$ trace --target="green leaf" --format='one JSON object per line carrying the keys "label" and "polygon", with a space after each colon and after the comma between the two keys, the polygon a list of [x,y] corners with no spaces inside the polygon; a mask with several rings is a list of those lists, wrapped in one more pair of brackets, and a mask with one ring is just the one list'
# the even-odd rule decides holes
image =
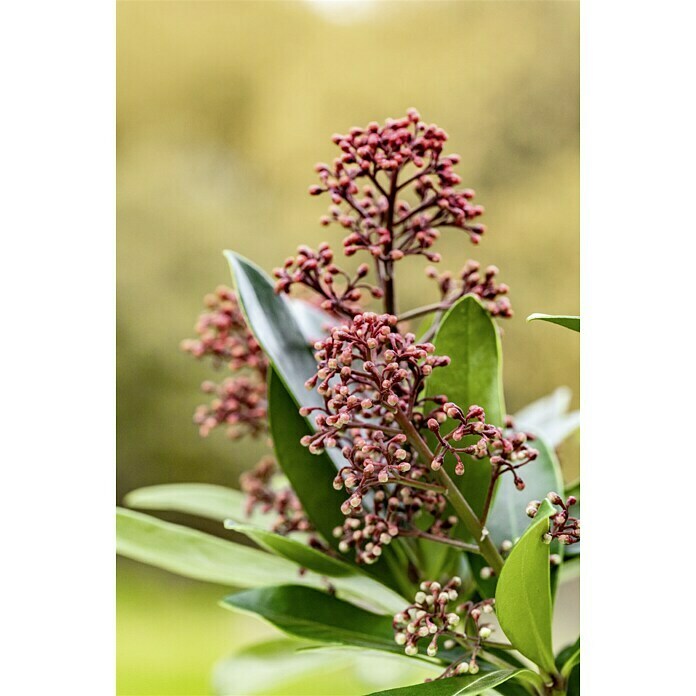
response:
{"label": "green leaf", "polygon": [[552,448],[558,447],[567,437],[578,429],[580,422],[580,411],[569,411],[572,395],[571,390],[567,387],[559,387],[554,392],[531,403],[514,414],[513,418],[517,430],[532,433],[541,437]]}
{"label": "green leaf", "polygon": [[285,582],[322,587],[323,580],[312,572],[299,576],[297,565],[285,559],[245,546],[218,538],[190,528],[166,522],[144,514],[122,508],[117,508],[117,553],[186,577],[237,587],[267,586]]}
{"label": "green leaf", "polygon": [[264,695],[306,675],[313,679],[325,677],[344,667],[350,666],[351,656],[341,656],[335,659],[333,663],[325,655],[309,652],[298,652],[298,649],[309,644],[285,638],[281,638],[249,646],[240,650],[233,655],[218,662],[213,669],[213,691],[220,696],[237,696],[241,694],[248,696]]}
{"label": "green leaf", "polygon": [[175,483],[143,487],[130,492],[124,498],[124,504],[130,507],[155,510],[166,510],[187,513],[222,522],[228,519],[270,529],[274,520],[273,516],[254,512],[250,517],[246,513],[246,496],[240,491],[212,484],[196,483]]}
{"label": "green leaf", "polygon": [[377,606],[392,615],[403,610],[406,602],[403,598],[374,579],[369,577],[355,566],[346,563],[290,538],[250,526],[232,523],[225,526],[247,536],[263,548],[294,562],[300,566],[323,576],[331,578],[331,582],[336,588]]}
{"label": "green leaf", "polygon": [[306,339],[294,317],[287,298],[283,295],[275,294],[273,281],[257,266],[243,257],[231,251],[225,251],[225,255],[230,265],[236,290],[248,325],[285,385],[292,394],[298,405],[321,405],[321,399],[315,390],[306,390],[305,383],[316,371],[316,363]]}
{"label": "green leaf", "polygon": [[501,627],[510,641],[519,652],[549,673],[555,672],[552,644],[552,607],[549,554],[549,546],[543,542],[542,537],[549,529],[549,518],[556,510],[545,498],[535,517],[522,537],[512,550],[503,567],[497,584],[496,595],[496,613]]}
{"label": "green leaf", "polygon": [[[498,329],[489,314],[474,296],[469,295],[459,300],[445,315],[434,340],[437,355],[448,355],[452,360],[448,367],[435,369],[428,380],[426,390],[428,396],[444,394],[464,410],[475,404],[481,406],[486,414],[486,421],[502,427],[505,413],[502,384],[502,353]],[[488,460],[478,460],[468,457],[465,462],[466,470],[464,475],[456,478],[458,485],[476,513],[480,515],[483,509],[492,469]]]}
{"label": "green leaf", "polygon": [[399,655],[348,646],[334,646],[303,642],[294,639],[280,638],[247,647],[218,662],[213,670],[213,690],[219,696],[307,696],[311,694],[315,696],[352,696],[397,683],[406,684],[438,675],[443,666]]}
{"label": "green leaf", "polygon": [[289,298],[289,307],[298,327],[303,335],[308,346],[311,346],[315,342],[328,334],[328,328],[336,324],[336,318],[332,316],[320,308],[301,299],[293,298]]}
{"label": "green leaf", "polygon": [[296,405],[283,382],[278,376],[274,368],[269,374],[269,419],[271,436],[273,440],[276,457],[291,486],[299,498],[308,517],[314,526],[333,548],[338,549],[338,542],[333,536],[334,527],[343,525],[345,518],[339,509],[346,496],[333,488],[333,481],[337,473],[336,467],[326,452],[316,455],[310,453],[308,448],[299,442],[306,435],[311,434],[311,430],[307,422],[299,413]]}
{"label": "green leaf", "polygon": [[575,643],[561,650],[556,657],[556,665],[563,677],[568,678],[574,669],[580,662],[580,640],[579,636]]}
{"label": "green leaf", "polygon": [[226,597],[223,601],[223,606],[258,615],[284,632],[302,638],[325,643],[340,643],[401,654],[403,650],[393,641],[392,617],[374,614],[331,596],[306,587],[289,585],[256,589],[242,592]]}
{"label": "green leaf", "polygon": [[539,320],[559,325],[577,332],[580,332],[580,316],[562,315],[551,315],[539,313],[535,313],[526,318],[528,322]]}
{"label": "green leaf", "polygon": [[527,681],[536,685],[540,684],[538,675],[527,669],[518,669],[516,670],[497,670],[493,672],[455,677],[428,682],[405,687],[376,692],[369,696],[475,696],[479,694],[483,694],[512,679]]}

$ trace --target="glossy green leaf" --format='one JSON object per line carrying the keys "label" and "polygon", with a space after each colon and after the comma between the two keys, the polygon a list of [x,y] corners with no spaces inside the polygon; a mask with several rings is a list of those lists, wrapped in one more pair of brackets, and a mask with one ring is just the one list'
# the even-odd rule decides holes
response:
{"label": "glossy green leaf", "polygon": [[318,307],[304,300],[290,297],[288,305],[295,320],[308,346],[312,346],[314,342],[328,334],[328,329],[336,323],[336,319]]}
{"label": "glossy green leaf", "polygon": [[563,677],[568,678],[573,670],[580,662],[580,638],[578,638],[576,642],[560,651],[556,657],[556,665]]}
{"label": "glossy green leaf", "polygon": [[226,597],[223,601],[223,606],[259,616],[286,633],[300,638],[327,643],[339,643],[396,653],[404,652],[393,640],[392,617],[369,612],[327,594],[305,587],[288,585],[256,589],[242,592]]}
{"label": "glossy green leaf", "polygon": [[486,693],[510,680],[515,679],[539,685],[540,681],[538,675],[527,669],[518,669],[516,670],[498,670],[487,673],[481,672],[475,675],[467,675],[438,680],[374,693],[369,696],[475,696]]}
{"label": "glossy green leaf", "polygon": [[569,411],[573,392],[567,387],[558,387],[554,392],[529,404],[513,415],[516,430],[532,433],[541,437],[551,449],[558,447],[567,437],[578,429],[580,422],[580,411]]}
{"label": "glossy green leaf", "polygon": [[326,452],[314,456],[300,441],[303,437],[311,433],[308,423],[298,412],[297,406],[274,368],[269,375],[269,419],[271,436],[273,440],[276,457],[280,466],[301,502],[310,520],[326,541],[336,549],[338,542],[333,536],[334,527],[343,525],[345,517],[339,509],[345,498],[345,494],[333,488],[333,481],[338,471]]}
{"label": "glossy green leaf", "polygon": [[259,267],[243,257],[231,251],[226,251],[225,255],[230,265],[236,289],[247,323],[285,385],[292,394],[298,405],[321,405],[321,399],[315,390],[306,390],[305,383],[316,371],[316,363],[306,339],[294,317],[287,298],[283,295],[276,295],[273,282]]}
{"label": "glossy green leaf", "polygon": [[124,504],[132,508],[182,512],[221,522],[230,519],[243,523],[270,529],[275,516],[258,513],[246,514],[246,496],[240,491],[212,484],[196,483],[175,483],[143,487],[130,492],[124,498]]}
{"label": "glossy green leaf", "polygon": [[404,598],[389,589],[356,567],[290,538],[251,526],[232,523],[225,526],[247,536],[263,548],[294,562],[304,568],[331,579],[331,584],[337,589],[362,599],[392,615],[404,609]]}
{"label": "glossy green leaf", "polygon": [[[452,360],[448,367],[435,369],[428,380],[426,390],[428,396],[443,394],[465,410],[474,403],[485,409],[486,421],[502,427],[505,413],[502,384],[502,354],[498,327],[475,296],[464,296],[446,314],[435,337],[436,354],[449,356]],[[467,457],[465,461],[466,473],[456,479],[463,493],[477,514],[482,512],[490,479],[490,464],[488,460],[478,460]]]}
{"label": "glossy green leaf", "polygon": [[580,331],[580,316],[562,315],[551,315],[539,313],[535,313],[526,318],[528,322],[535,321],[543,321],[559,325],[577,332]]}
{"label": "glossy green leaf", "polygon": [[549,554],[549,547],[541,538],[549,529],[549,518],[556,510],[545,498],[535,517],[522,537],[512,550],[503,567],[497,584],[496,595],[496,613],[501,627],[509,640],[519,652],[548,672],[554,672],[554,659],[552,645],[552,605]]}
{"label": "glossy green leaf", "polygon": [[324,583],[320,577],[312,573],[299,574],[297,565],[291,561],[245,546],[218,538],[190,528],[166,522],[145,514],[117,507],[117,553],[135,560],[155,566],[186,577],[237,587],[267,586],[285,582],[321,587]]}

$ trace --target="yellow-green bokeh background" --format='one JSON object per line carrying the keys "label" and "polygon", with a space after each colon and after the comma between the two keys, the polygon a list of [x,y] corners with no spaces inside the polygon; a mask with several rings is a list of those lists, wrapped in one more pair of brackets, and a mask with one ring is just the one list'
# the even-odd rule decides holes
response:
{"label": "yellow-green bokeh background", "polygon": [[[330,134],[418,107],[424,117],[449,131],[451,150],[463,155],[459,171],[486,209],[487,233],[480,247],[473,247],[464,235],[448,229],[439,244],[447,267],[456,271],[468,257],[498,265],[511,290],[515,318],[504,323],[506,395],[510,412],[563,383],[578,391],[579,347],[576,335],[549,325],[524,323],[530,312],[576,313],[578,309],[579,143],[578,118],[579,79],[578,6],[575,2],[422,1],[324,2],[258,1],[117,3],[118,172],[118,495],[141,485],[175,481],[206,481],[235,486],[240,470],[254,463],[264,446],[228,442],[221,434],[200,441],[189,416],[201,398],[196,388],[209,371],[179,352],[178,341],[190,335],[204,293],[229,279],[221,249],[234,248],[270,270],[302,243],[313,245],[326,238],[340,246],[340,231],[316,223],[328,201],[307,196],[315,161],[333,157]],[[189,582],[133,563],[119,562],[118,692],[129,696],[209,693],[209,667],[216,658],[271,632],[253,619],[234,617],[214,604],[226,589]],[[418,263],[408,263],[402,273],[400,303],[403,308],[436,298]],[[577,470],[577,447],[565,446],[565,468]]]}

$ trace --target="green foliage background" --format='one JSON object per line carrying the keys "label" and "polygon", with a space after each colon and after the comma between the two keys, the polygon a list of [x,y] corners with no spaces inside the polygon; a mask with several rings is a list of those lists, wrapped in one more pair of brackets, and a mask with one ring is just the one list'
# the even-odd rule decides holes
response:
{"label": "green foliage background", "polygon": [[[239,472],[257,461],[264,444],[231,444],[220,434],[201,441],[189,417],[202,398],[196,390],[209,371],[178,351],[179,340],[190,335],[205,292],[230,279],[222,248],[233,248],[270,270],[303,243],[314,245],[325,239],[340,247],[340,230],[317,225],[327,201],[308,197],[305,189],[314,182],[313,163],[334,156],[330,134],[418,107],[424,117],[449,131],[451,150],[462,155],[460,174],[486,208],[487,235],[478,249],[454,230],[446,230],[439,245],[447,268],[457,271],[468,257],[500,266],[502,280],[510,285],[515,317],[504,323],[506,404],[511,411],[565,383],[573,389],[577,406],[579,347],[577,335],[540,322],[528,325],[523,319],[533,311],[573,315],[579,310],[578,5],[574,2],[419,1],[327,2],[259,1],[117,3],[118,173],[118,495],[147,484],[176,481],[205,481],[236,485]],[[119,694],[207,694],[211,661],[240,645],[250,643],[269,630],[256,621],[231,615],[214,606],[225,591],[188,582],[131,563],[119,562]],[[402,269],[400,301],[404,308],[437,298],[418,261]],[[563,450],[565,468],[577,469],[576,442]]]}

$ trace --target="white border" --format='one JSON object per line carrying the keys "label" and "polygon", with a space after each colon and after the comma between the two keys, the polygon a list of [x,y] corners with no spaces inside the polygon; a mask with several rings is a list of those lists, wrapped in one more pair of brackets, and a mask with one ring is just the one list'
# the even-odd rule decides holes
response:
{"label": "white border", "polygon": [[[1,693],[107,693],[113,685],[114,625],[113,505],[114,447],[114,4],[91,2],[5,3],[0,21],[3,108],[0,112],[2,182],[0,277],[3,357],[1,522],[3,668],[0,675]],[[694,10],[688,2],[582,1],[582,298],[583,514],[583,688],[585,694],[689,693],[688,667],[693,660],[689,627],[695,613],[690,564],[695,461],[690,439],[695,384],[691,281],[694,274],[694,178],[696,102],[693,96]]]}
{"label": "white border", "polygon": [[583,693],[589,696],[614,694],[692,694],[693,682],[684,668],[693,663],[693,546],[690,541],[695,522],[691,502],[695,489],[695,460],[690,445],[694,398],[694,335],[691,305],[694,270],[694,172],[696,112],[693,88],[696,62],[693,4],[682,2],[609,2],[605,0],[582,0],[581,207],[582,289],[582,396],[583,569],[582,578]]}
{"label": "white border", "polygon": [[2,668],[0,672],[0,694],[108,694],[114,689],[115,599],[114,529],[115,313],[115,7],[112,2],[91,0],[82,2],[7,2],[0,12],[0,63],[3,105],[0,111],[1,212],[0,283],[3,368],[0,518]]}

